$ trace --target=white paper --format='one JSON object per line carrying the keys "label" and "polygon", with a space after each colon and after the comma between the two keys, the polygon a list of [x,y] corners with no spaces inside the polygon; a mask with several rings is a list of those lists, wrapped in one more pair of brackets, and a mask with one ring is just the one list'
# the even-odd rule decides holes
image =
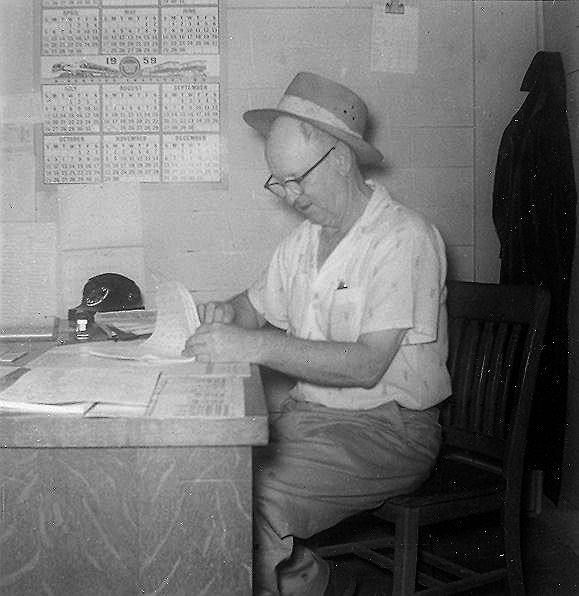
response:
{"label": "white paper", "polygon": [[157,315],[155,310],[133,310],[129,311],[121,311],[99,312],[95,313],[95,322],[99,325],[129,333],[136,335],[147,335],[153,332]]}
{"label": "white paper", "polygon": [[15,152],[3,151],[0,155],[0,219],[4,221],[29,221],[34,217],[36,196],[35,191],[35,177],[36,163],[34,154],[31,149],[29,152]]}
{"label": "white paper", "polygon": [[[6,122],[0,124],[0,150],[5,153],[29,153],[33,155],[34,150],[33,141],[33,125],[28,123],[14,123]],[[33,171],[30,176],[34,178]]]}
{"label": "white paper", "polygon": [[140,406],[119,404],[97,403],[87,412],[83,415],[87,418],[106,418],[121,417],[125,418],[130,417],[146,417],[147,406]]}
{"label": "white paper", "polygon": [[120,359],[140,359],[156,361],[160,360],[165,361],[175,360],[191,362],[192,358],[184,358],[182,354],[187,340],[196,330],[200,324],[195,303],[190,293],[178,282],[167,282],[158,289],[156,300],[157,308],[157,317],[153,333],[150,338],[142,343],[131,342],[127,343],[109,344],[105,346],[97,346],[90,352],[96,356]]}
{"label": "white paper", "polygon": [[191,295],[180,282],[167,282],[159,287],[156,297],[157,311],[157,318],[154,331],[150,338],[143,345],[143,349],[148,353],[162,357],[180,357],[188,338],[195,333],[200,324],[196,306]]}
{"label": "white paper", "polygon": [[[136,369],[149,368],[164,372],[173,371],[180,374],[208,376],[231,376],[250,377],[250,365],[245,362],[217,363],[202,363],[179,359],[171,359],[163,362],[158,359],[155,361],[124,359],[117,357],[143,344],[144,340],[130,341],[87,343],[72,344],[54,347],[48,350],[37,358],[26,364],[30,369],[39,366],[50,367],[85,368],[109,368]],[[90,351],[97,350],[102,354],[109,353],[108,358],[94,356]]]}
{"label": "white paper", "polygon": [[243,383],[241,378],[228,376],[220,377],[184,376],[162,375],[156,390],[150,413],[150,417],[190,417],[213,418],[239,418],[244,416],[244,402]]}
{"label": "white paper", "polygon": [[68,249],[141,246],[143,242],[142,233],[142,220],[139,187],[137,183],[128,181],[121,183],[111,183],[98,186],[92,185],[59,185],[57,196],[61,236],[61,248]]}
{"label": "white paper", "polygon": [[11,374],[16,368],[17,367],[11,366],[0,366],[0,379],[1,379],[6,376]]}
{"label": "white paper", "polygon": [[10,401],[37,404],[105,403],[132,405],[147,405],[152,397],[158,378],[159,372],[152,370],[81,368],[70,369],[62,368],[34,367],[21,377],[13,384],[0,393],[0,398],[4,401]]}
{"label": "white paper", "polygon": [[56,253],[56,229],[54,224],[26,223],[0,223],[0,320],[4,323],[30,323],[57,314]]}
{"label": "white paper", "polygon": [[384,3],[373,5],[373,16],[371,54],[371,71],[407,73],[415,73],[418,68],[418,8],[405,6],[404,14],[388,13],[384,12]]}
{"label": "white paper", "polygon": [[56,405],[32,403],[13,401],[9,401],[0,399],[0,412],[5,413],[34,414],[41,414],[48,415],[52,414],[65,415],[74,415],[81,416],[91,408],[91,404],[87,403],[61,404]]}
{"label": "white paper", "polygon": [[0,95],[0,123],[38,123],[42,122],[43,115],[42,108],[42,102],[40,93],[31,93],[27,94],[12,94]]}

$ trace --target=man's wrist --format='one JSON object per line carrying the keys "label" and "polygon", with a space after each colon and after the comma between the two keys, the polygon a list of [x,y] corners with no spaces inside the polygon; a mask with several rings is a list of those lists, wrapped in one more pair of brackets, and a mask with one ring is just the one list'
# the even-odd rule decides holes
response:
{"label": "man's wrist", "polygon": [[250,337],[250,354],[248,354],[250,361],[256,364],[264,364],[265,359],[267,352],[267,332],[261,329],[256,329],[254,330],[249,330],[248,333]]}

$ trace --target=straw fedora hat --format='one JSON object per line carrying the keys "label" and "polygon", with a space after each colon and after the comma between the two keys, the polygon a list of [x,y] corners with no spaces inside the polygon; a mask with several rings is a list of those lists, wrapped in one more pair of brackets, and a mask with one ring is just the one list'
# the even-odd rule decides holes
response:
{"label": "straw fedora hat", "polygon": [[347,87],[313,73],[301,72],[294,77],[276,108],[248,110],[243,115],[244,120],[263,135],[267,135],[274,120],[280,116],[290,116],[305,121],[339,139],[351,147],[361,164],[377,164],[383,160],[383,154],[363,139],[368,117],[368,108],[361,98]]}

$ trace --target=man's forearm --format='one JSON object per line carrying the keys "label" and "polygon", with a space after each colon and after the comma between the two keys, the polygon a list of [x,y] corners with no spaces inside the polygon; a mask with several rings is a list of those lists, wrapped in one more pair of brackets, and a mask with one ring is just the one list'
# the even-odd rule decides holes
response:
{"label": "man's forearm", "polygon": [[256,352],[255,359],[258,363],[311,383],[329,386],[344,387],[373,387],[382,376],[384,362],[378,362],[371,349],[364,344],[353,342],[312,341],[288,336],[283,331],[272,329],[256,330]]}

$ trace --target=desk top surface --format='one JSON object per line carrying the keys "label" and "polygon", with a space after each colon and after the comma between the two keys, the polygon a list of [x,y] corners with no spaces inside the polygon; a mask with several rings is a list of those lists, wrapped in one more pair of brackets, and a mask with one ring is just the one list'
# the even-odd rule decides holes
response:
{"label": "desk top surface", "polygon": [[[238,418],[203,418],[185,417],[151,418],[145,417],[91,418],[51,415],[0,415],[0,448],[96,448],[149,447],[262,445],[268,442],[267,412],[261,379],[258,367],[251,365],[251,375],[244,378],[245,416]],[[37,356],[53,345],[49,342],[32,342],[21,346],[30,352],[14,364],[25,367]],[[17,350],[19,345],[13,343],[8,347]]]}

